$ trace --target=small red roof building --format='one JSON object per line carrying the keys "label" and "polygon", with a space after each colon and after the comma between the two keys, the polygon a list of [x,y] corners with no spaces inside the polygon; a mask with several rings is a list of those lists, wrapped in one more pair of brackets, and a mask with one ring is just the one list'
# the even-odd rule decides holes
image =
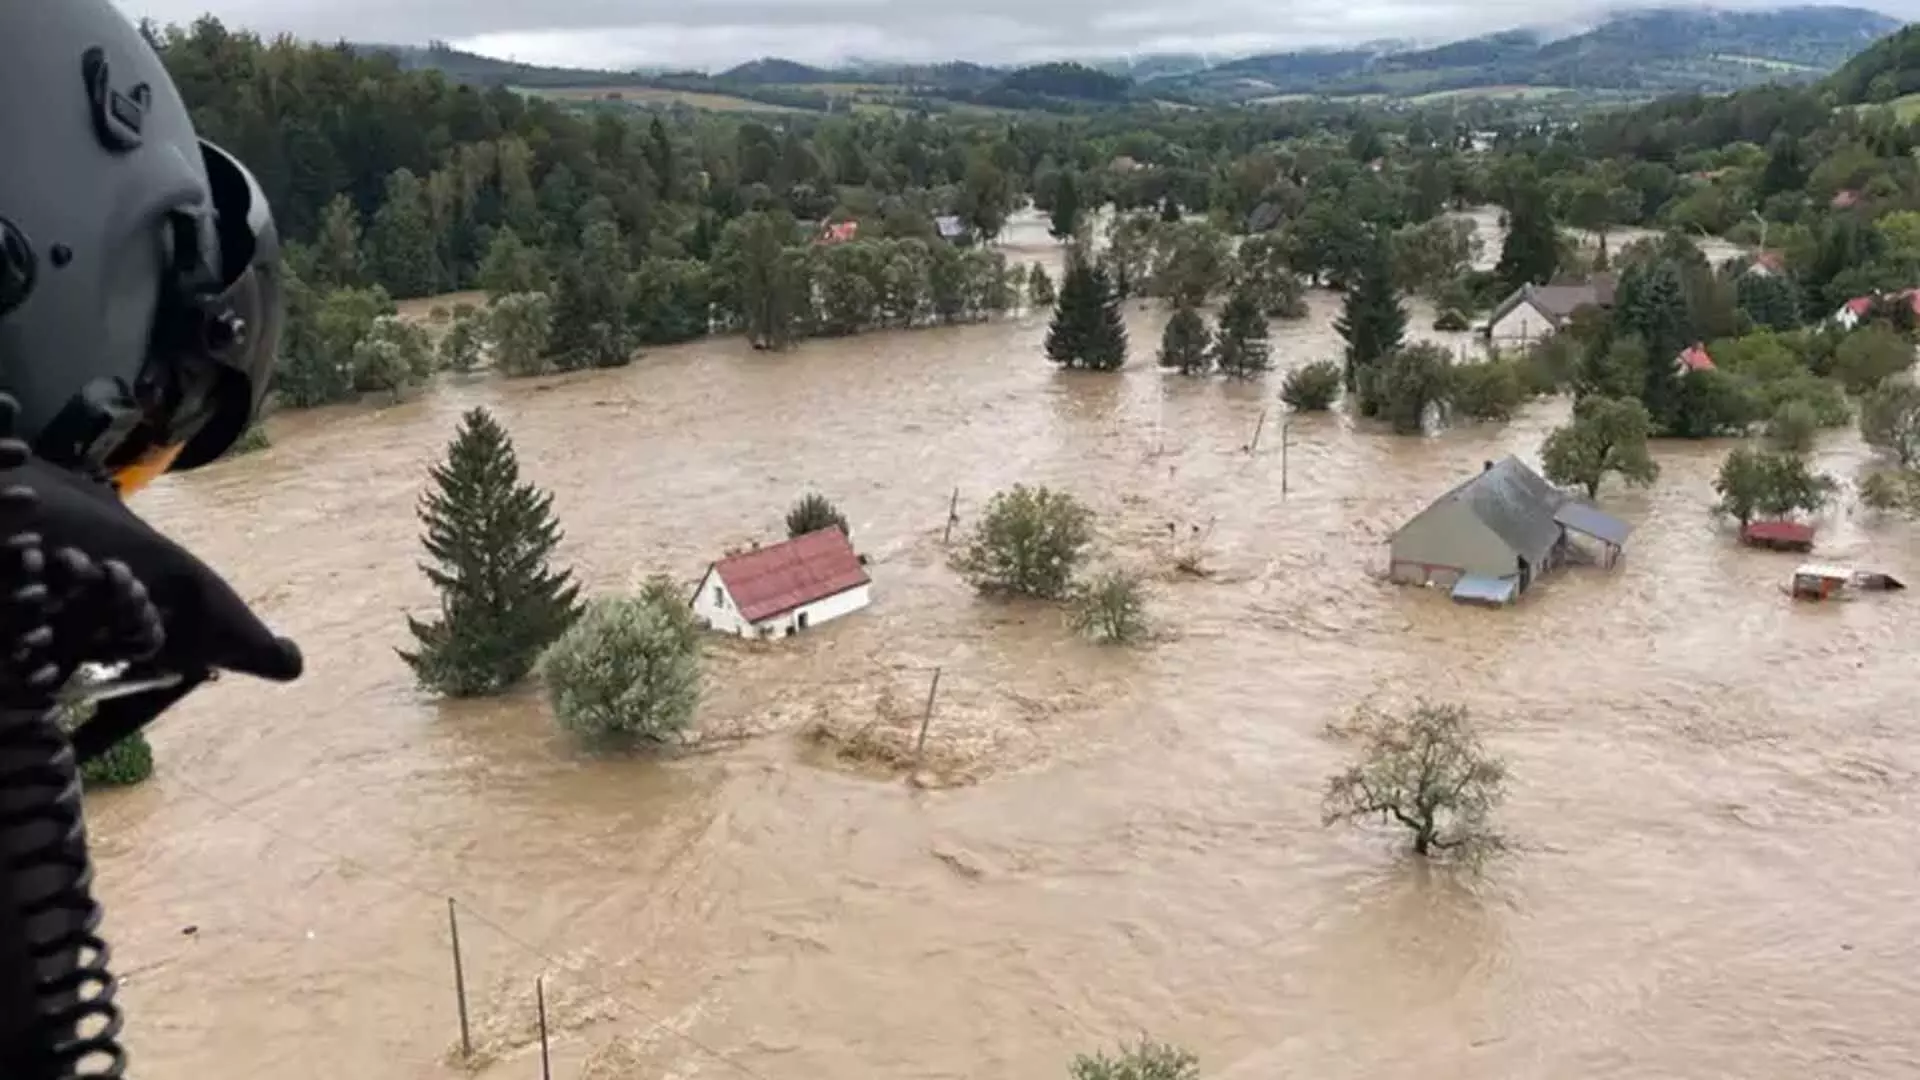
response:
{"label": "small red roof building", "polygon": [[1831,208],[1838,209],[1847,209],[1856,205],[1860,200],[1860,193],[1856,190],[1848,189],[1837,192],[1830,201]]}
{"label": "small red roof building", "polygon": [[824,226],[818,238],[817,243],[828,245],[843,243],[853,240],[858,236],[859,223],[856,219],[828,224]]}
{"label": "small red roof building", "polygon": [[1812,548],[1815,536],[1815,528],[1810,525],[1792,521],[1777,520],[1751,522],[1742,528],[1740,534],[1741,541],[1749,546],[1773,548],[1779,550],[1808,551]]}
{"label": "small red roof building", "polygon": [[830,526],[774,545],[732,555],[711,565],[745,622],[757,623],[871,583],[846,534],[837,526]]}
{"label": "small red roof building", "polygon": [[1713,370],[1716,366],[1702,344],[1697,343],[1680,353],[1677,359],[1680,368],[1684,371],[1700,371]]}

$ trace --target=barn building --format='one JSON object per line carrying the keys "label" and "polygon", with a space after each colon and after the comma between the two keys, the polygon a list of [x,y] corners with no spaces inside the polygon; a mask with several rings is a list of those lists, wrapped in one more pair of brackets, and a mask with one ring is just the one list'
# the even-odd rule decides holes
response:
{"label": "barn building", "polygon": [[1544,573],[1579,556],[1569,534],[1579,534],[1598,542],[1604,550],[1600,562],[1612,567],[1629,533],[1629,526],[1564,494],[1518,459],[1510,455],[1499,462],[1486,462],[1481,472],[1437,498],[1392,535],[1389,577],[1399,583],[1441,586],[1450,589],[1456,599],[1489,604],[1511,603]]}
{"label": "barn building", "polygon": [[835,525],[781,543],[735,554],[710,565],[691,602],[694,615],[710,628],[743,637],[771,639],[802,631],[861,609],[870,603],[871,579],[845,533]]}

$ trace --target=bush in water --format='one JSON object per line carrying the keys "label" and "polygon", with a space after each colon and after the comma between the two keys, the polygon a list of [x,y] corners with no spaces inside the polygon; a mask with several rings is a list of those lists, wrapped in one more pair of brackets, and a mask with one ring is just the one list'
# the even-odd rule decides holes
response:
{"label": "bush in water", "polygon": [[1103,1053],[1077,1056],[1069,1070],[1070,1080],[1199,1080],[1198,1058],[1189,1051],[1171,1044],[1157,1043],[1143,1036],[1137,1044],[1122,1047],[1117,1055],[1110,1058]]}
{"label": "bush in water", "polygon": [[1326,824],[1367,819],[1393,820],[1412,832],[1413,852],[1422,856],[1452,853],[1473,858],[1503,849],[1503,840],[1489,827],[1488,816],[1504,797],[1505,766],[1483,750],[1465,707],[1420,703],[1404,716],[1363,710],[1353,726],[1364,741],[1358,762],[1330,779],[1324,800],[1323,819]]}
{"label": "bush in water", "polygon": [[1122,570],[1115,570],[1099,575],[1076,592],[1072,622],[1076,630],[1099,642],[1109,644],[1132,644],[1146,637],[1149,629],[1146,613],[1143,583],[1139,576]]}
{"label": "bush in water", "polygon": [[994,495],[958,563],[960,570],[979,591],[1008,593],[1054,599],[1067,596],[1092,539],[1091,512],[1069,494],[1020,485]]}
{"label": "bush in water", "polygon": [[823,495],[810,492],[797,501],[788,512],[785,519],[789,538],[797,537],[832,526],[837,526],[844,533],[850,536],[850,530],[844,514]]}
{"label": "bush in water", "polygon": [[598,598],[589,602],[582,616],[542,657],[540,668],[557,722],[571,733],[588,740],[668,741],[690,724],[699,696],[700,658],[697,627],[682,592],[664,577],[650,580],[638,596]]}

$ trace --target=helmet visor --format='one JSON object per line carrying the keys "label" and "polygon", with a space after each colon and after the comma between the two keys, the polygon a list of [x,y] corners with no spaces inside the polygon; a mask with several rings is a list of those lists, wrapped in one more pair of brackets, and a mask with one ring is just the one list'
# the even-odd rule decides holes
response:
{"label": "helmet visor", "polygon": [[203,393],[188,395],[164,442],[181,447],[169,466],[189,470],[219,457],[254,422],[268,388],[284,325],[284,301],[279,241],[269,205],[257,180],[238,159],[203,139],[201,145],[210,180],[221,259],[221,291],[207,302],[207,310],[218,316],[206,323],[209,332],[196,348],[217,374]]}

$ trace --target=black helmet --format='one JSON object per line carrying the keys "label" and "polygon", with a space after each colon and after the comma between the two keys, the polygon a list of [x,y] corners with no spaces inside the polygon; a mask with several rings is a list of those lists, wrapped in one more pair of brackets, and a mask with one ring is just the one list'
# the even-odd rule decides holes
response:
{"label": "black helmet", "polygon": [[194,468],[219,456],[248,427],[265,393],[283,322],[278,237],[259,185],[237,160],[196,136],[188,111],[152,47],[109,0],[5,0],[0,9],[0,388],[18,400],[20,432],[42,457],[63,466],[141,483],[163,470]]}

